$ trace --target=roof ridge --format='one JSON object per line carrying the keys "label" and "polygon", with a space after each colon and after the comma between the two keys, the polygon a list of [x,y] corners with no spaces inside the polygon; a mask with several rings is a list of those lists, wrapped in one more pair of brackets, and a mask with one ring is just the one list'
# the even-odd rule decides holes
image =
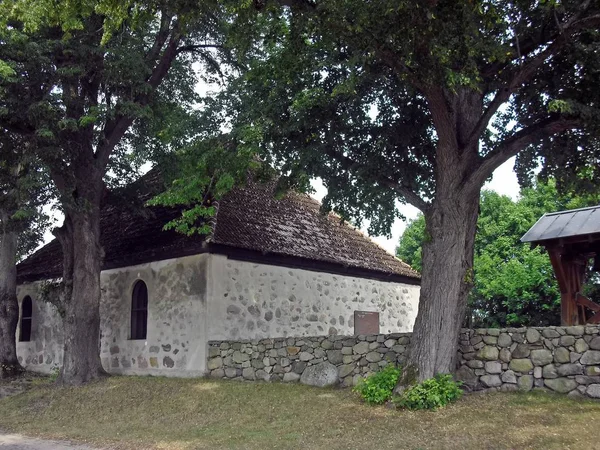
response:
{"label": "roof ridge", "polygon": [[594,205],[596,206],[592,206],[579,208],[567,210],[558,211],[545,213],[544,216],[550,216],[563,214],[577,212],[588,210],[592,210],[595,209],[600,208],[600,205]]}

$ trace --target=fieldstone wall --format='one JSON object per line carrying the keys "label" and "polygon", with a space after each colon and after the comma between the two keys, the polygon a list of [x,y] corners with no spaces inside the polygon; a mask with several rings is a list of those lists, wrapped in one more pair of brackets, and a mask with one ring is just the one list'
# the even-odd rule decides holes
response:
{"label": "fieldstone wall", "polygon": [[[570,327],[521,328],[461,330],[459,347],[457,376],[468,390],[504,391],[542,389],[570,395],[600,398],[600,329],[596,326],[576,326]],[[332,365],[336,370],[334,379],[321,384],[339,383],[343,386],[354,386],[361,378],[379,370],[389,363],[403,364],[411,337],[410,333],[357,336],[325,336],[229,341],[209,341],[207,368],[211,377],[233,379],[315,383],[311,382],[307,372],[330,370]]]}
{"label": "fieldstone wall", "polygon": [[207,323],[209,340],[252,340],[273,337],[339,335],[354,335],[354,311],[379,312],[380,333],[398,333],[411,331],[418,311],[419,286],[395,282],[384,281],[255,263],[230,259],[223,255],[211,254],[209,261],[209,283],[207,312],[209,319]]}
{"label": "fieldstone wall", "polygon": [[568,327],[487,329],[462,330],[460,337],[459,366],[457,377],[463,381],[467,387],[474,390],[503,391],[519,390],[528,391],[536,388],[545,389],[574,396],[584,396],[600,398],[600,338],[598,326],[574,326]]}
{"label": "fieldstone wall", "polygon": [[[336,336],[304,337],[233,341],[209,341],[209,355],[207,366],[211,377],[244,380],[256,380],[294,382],[302,380],[305,384],[326,385],[339,383],[344,386],[353,386],[361,378],[379,370],[389,363],[401,364],[404,360],[405,353],[410,340],[410,332],[380,335]],[[317,378],[324,381],[315,381],[315,374],[327,374]],[[333,379],[327,378],[333,372]]]}

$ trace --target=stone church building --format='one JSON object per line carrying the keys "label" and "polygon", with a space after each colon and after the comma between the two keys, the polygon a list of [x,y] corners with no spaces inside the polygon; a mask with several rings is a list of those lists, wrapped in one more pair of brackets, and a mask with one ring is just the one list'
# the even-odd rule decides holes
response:
{"label": "stone church building", "polygon": [[[164,224],[179,214],[178,210],[161,207],[123,207],[123,198],[118,202],[107,201],[102,211],[101,226],[105,259],[101,276],[101,360],[107,372],[121,374],[151,374],[173,376],[197,376],[206,374],[208,342],[217,340],[334,335],[411,332],[417,312],[420,280],[416,272],[333,214],[323,215],[318,202],[306,195],[291,192],[279,200],[273,196],[274,185],[250,184],[230,193],[220,201],[208,236],[188,236],[162,229]],[[52,241],[18,265],[18,296],[21,314],[17,334],[19,360],[29,370],[49,372],[62,363],[63,340],[61,319],[54,306],[43,301],[38,290],[45,281],[61,278],[62,262],[60,243]],[[125,198],[139,205],[150,197],[158,175],[152,172],[127,188]]]}

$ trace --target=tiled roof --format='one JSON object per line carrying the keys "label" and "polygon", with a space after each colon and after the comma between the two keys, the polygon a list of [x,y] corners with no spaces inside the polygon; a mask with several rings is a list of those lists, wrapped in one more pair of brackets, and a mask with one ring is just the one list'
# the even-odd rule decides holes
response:
{"label": "tiled roof", "polygon": [[[201,236],[186,236],[174,231],[163,231],[163,225],[179,215],[179,209],[159,207],[141,207],[157,190],[159,176],[156,171],[151,171],[127,189],[128,206],[113,206],[123,204],[123,197],[117,202],[108,201],[102,210],[100,226],[102,234],[101,241],[105,251],[104,269],[108,269],[203,252],[216,248],[242,249],[259,253],[266,259],[270,254],[321,262],[342,267],[360,269],[384,275],[397,275],[418,280],[420,276],[407,265],[384,250],[360,232],[342,222],[335,214],[323,215],[319,210],[320,204],[309,196],[292,192],[279,199],[274,198],[274,184],[250,184],[246,187],[234,189],[219,202],[212,233],[208,238]],[[60,277],[62,269],[62,252],[59,244],[55,239],[18,265],[18,277],[21,282]]]}

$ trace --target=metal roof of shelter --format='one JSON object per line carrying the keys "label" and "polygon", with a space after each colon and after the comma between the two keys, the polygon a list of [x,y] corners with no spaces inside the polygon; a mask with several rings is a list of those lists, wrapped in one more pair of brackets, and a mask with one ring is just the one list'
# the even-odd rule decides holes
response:
{"label": "metal roof of shelter", "polygon": [[521,242],[537,242],[563,238],[600,233],[600,205],[597,206],[544,214],[529,230],[521,239]]}

